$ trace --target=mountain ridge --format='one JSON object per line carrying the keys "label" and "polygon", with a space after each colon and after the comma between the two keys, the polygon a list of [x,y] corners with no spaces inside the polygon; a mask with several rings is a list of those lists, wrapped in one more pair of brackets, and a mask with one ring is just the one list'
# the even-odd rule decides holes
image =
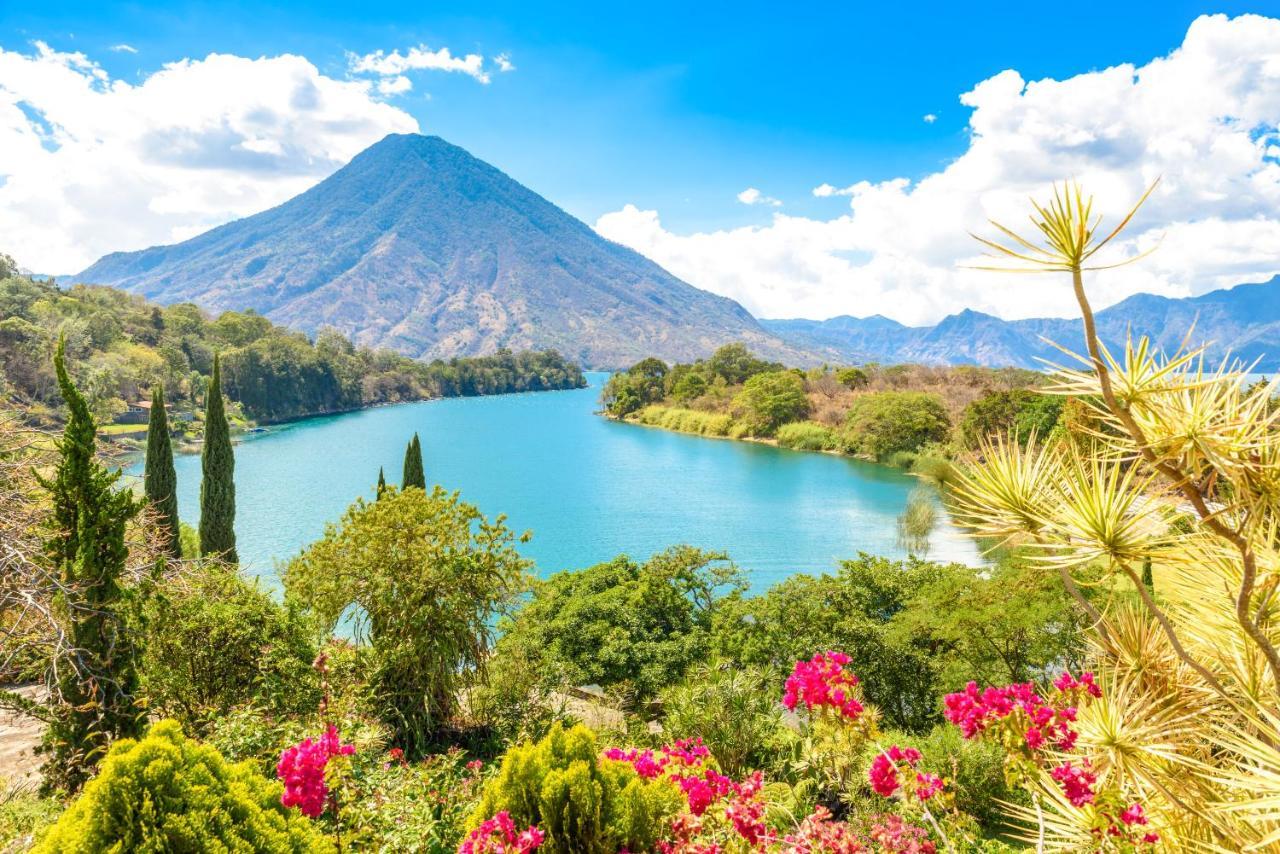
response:
{"label": "mountain ridge", "polygon": [[694,288],[635,251],[609,240],[511,177],[439,137],[394,133],[363,151],[330,177],[278,206],[223,225],[181,243],[104,256],[73,279],[119,287],[166,303],[191,301],[211,310],[254,309],[276,322],[311,333],[330,325],[362,344],[389,347],[418,358],[444,358],[513,349],[556,349],[590,367],[623,367],[654,353],[674,361],[706,356],[719,345],[740,340],[768,358],[804,365],[834,354],[790,345],[765,330],[738,302]]}
{"label": "mountain ridge", "polygon": [[[865,319],[842,315],[822,321],[803,319],[761,319],[762,326],[795,345],[834,349],[844,361],[915,362],[930,364],[975,364],[1043,368],[1043,360],[1060,364],[1068,357],[1042,338],[1072,350],[1081,350],[1083,329],[1079,318],[1032,318],[1010,321],[967,308],[930,326],[910,327],[876,314]],[[1176,351],[1189,334],[1192,345],[1205,344],[1207,357],[1216,363],[1228,354],[1249,365],[1257,359],[1259,371],[1280,371],[1280,275],[1266,282],[1241,284],[1192,297],[1178,298],[1138,293],[1095,313],[1099,336],[1112,352],[1120,352],[1129,333],[1150,336],[1155,345],[1167,352]]]}

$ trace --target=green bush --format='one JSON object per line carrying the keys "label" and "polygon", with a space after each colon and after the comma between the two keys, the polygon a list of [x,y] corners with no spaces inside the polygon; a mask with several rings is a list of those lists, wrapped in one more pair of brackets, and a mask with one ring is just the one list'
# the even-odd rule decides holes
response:
{"label": "green bush", "polygon": [[547,836],[539,851],[545,854],[613,854],[624,847],[631,851],[651,851],[669,829],[669,819],[681,809],[684,799],[679,790],[666,780],[644,780],[629,764],[602,758],[602,750],[593,732],[582,724],[567,730],[557,724],[541,742],[514,747],[505,754],[498,774],[486,784],[479,804],[467,825],[469,830],[501,811],[508,811],[517,826],[537,825]]}
{"label": "green bush", "polygon": [[0,851],[8,853],[28,850],[34,838],[38,837],[41,831],[55,821],[64,808],[57,797],[39,795],[32,786],[19,784],[7,784],[0,778]]}
{"label": "green bush", "polygon": [[[901,740],[916,746],[923,755],[922,767],[951,779],[957,809],[973,817],[986,833],[1009,833],[1007,808],[1002,808],[1001,803],[1024,803],[1027,799],[1023,789],[1009,786],[1004,773],[1004,752],[1000,745],[985,741],[963,739],[957,727],[940,724],[923,739],[906,736]],[[892,740],[892,736],[886,735],[886,743]]]}
{"label": "green bush", "polygon": [[771,767],[781,740],[783,726],[779,701],[781,690],[778,682],[760,669],[729,664],[710,663],[694,667],[684,680],[663,692],[663,738],[667,742],[682,738],[701,737],[724,773],[735,778],[743,776],[747,771]]}
{"label": "green bush", "polygon": [[261,776],[249,764],[230,765],[215,749],[186,738],[175,720],[157,722],[142,740],[122,739],[112,746],[97,775],[39,843],[36,852],[148,852],[193,851],[320,852],[332,850],[332,846],[304,816],[281,805],[282,786]]}
{"label": "green bush", "polygon": [[277,604],[267,592],[245,582],[234,567],[206,563],[179,588],[161,588],[147,603],[143,634],[142,679],[150,705],[162,715],[177,718],[188,731],[203,734],[211,721],[238,705],[250,704],[281,713],[314,709],[320,697],[318,680],[311,665],[315,655],[310,624],[297,611]]}
{"label": "green bush", "polygon": [[483,772],[478,768],[468,766],[469,755],[456,748],[445,753],[430,756],[420,763],[405,763],[383,753],[357,751],[351,774],[344,786],[341,814],[343,845],[349,851],[410,852],[417,854],[454,854],[463,838],[467,819],[478,803],[483,781]]}
{"label": "green bush", "polygon": [[804,388],[804,379],[791,371],[781,370],[756,374],[747,379],[742,390],[735,400],[735,404],[745,410],[745,421],[750,424],[753,434],[760,436],[773,436],[781,425],[804,418],[809,412],[809,403]]}
{"label": "green bush", "polygon": [[886,391],[857,397],[846,416],[846,440],[858,451],[883,461],[900,452],[916,453],[927,443],[945,441],[950,431],[950,420],[942,400],[938,395],[924,392]]}
{"label": "green bush", "polygon": [[824,425],[809,421],[802,421],[782,425],[777,431],[777,441],[780,446],[797,450],[816,451],[839,450],[841,441],[834,431]]}

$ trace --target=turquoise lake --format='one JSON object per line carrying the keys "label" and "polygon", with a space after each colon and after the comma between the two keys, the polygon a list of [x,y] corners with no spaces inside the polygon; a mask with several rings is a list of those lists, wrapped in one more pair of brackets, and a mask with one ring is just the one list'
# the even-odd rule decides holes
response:
{"label": "turquoise lake", "polygon": [[[860,551],[901,557],[894,524],[917,480],[894,469],[825,454],[789,451],[758,444],[703,438],[609,421],[594,414],[606,374],[591,372],[589,389],[417,402],[301,421],[246,436],[236,445],[237,541],[244,569],[274,581],[275,567],[313,540],[358,496],[372,497],[380,465],[391,483],[399,480],[405,444],[416,430],[422,438],[427,481],[455,489],[488,516],[506,514],[511,528],[534,533],[520,551],[536,562],[538,574],[588,566],[624,553],[641,559],[670,545],[683,543],[726,552],[746,573],[757,591],[793,574],[826,572]],[[957,528],[943,521],[933,536],[929,558],[979,564],[977,548]],[[198,522],[199,456],[178,456],[180,517],[193,525]],[[140,464],[128,471],[140,476]]]}

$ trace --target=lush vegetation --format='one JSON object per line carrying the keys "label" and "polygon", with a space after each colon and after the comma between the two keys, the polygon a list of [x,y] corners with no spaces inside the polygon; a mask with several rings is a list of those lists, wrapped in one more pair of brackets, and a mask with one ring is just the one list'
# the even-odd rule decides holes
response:
{"label": "lush vegetation", "polygon": [[183,417],[175,427],[197,423],[216,354],[222,354],[224,392],[247,419],[269,422],[405,400],[580,387],[586,385],[579,369],[553,351],[514,354],[504,351],[492,356],[421,363],[389,351],[357,348],[335,331],[321,331],[314,340],[276,326],[256,313],[227,311],[213,319],[193,304],[161,306],[112,288],[83,286],[62,289],[50,281],[36,281],[9,270],[0,280],[0,388],[31,405],[56,407],[62,402],[49,358],[57,338],[65,338],[68,368],[99,422],[108,422],[163,383],[170,406]]}
{"label": "lush vegetation", "polygon": [[967,367],[937,368],[916,365],[824,367],[803,371],[756,359],[741,343],[722,347],[707,360],[670,366],[652,357],[612,376],[601,393],[605,413],[640,424],[708,436],[763,439],[791,449],[845,453],[909,467],[919,459],[951,459],[977,447],[982,440],[995,433],[1014,433],[1025,443],[1032,435],[1047,436],[1055,429],[1063,408],[1062,399],[1039,393],[1045,376],[1027,370]]}
{"label": "lush vegetation", "polygon": [[[726,558],[679,546],[640,562],[627,557],[533,581],[514,533],[442,488],[386,487],[375,502],[360,502],[286,567],[283,603],[246,584],[221,555],[175,559],[153,506],[142,512],[94,457],[95,421],[59,359],[55,365],[70,412],[62,441],[53,445],[12,419],[0,419],[0,635],[5,675],[43,677],[47,696],[0,692],[0,702],[46,721],[45,798],[17,792],[0,803],[0,838],[52,850],[293,850],[457,851],[906,852],[1273,850],[1279,837],[1280,629],[1274,605],[1280,453],[1275,386],[1247,386],[1240,374],[1203,375],[1193,355],[1154,356],[1142,340],[1115,358],[1088,333],[1089,369],[1057,373],[1044,391],[1069,400],[1059,413],[1090,429],[1050,430],[1037,397],[1014,409],[989,401],[972,412],[993,426],[940,482],[953,511],[1002,547],[987,569],[859,555],[823,577],[796,576],[754,597]],[[1080,273],[1098,247],[1085,199],[1073,193],[1038,211],[1045,267],[1070,274],[1086,320],[1091,312]],[[737,398],[755,376],[764,396],[795,397],[786,373],[732,350],[718,355],[715,377]],[[862,398],[910,388],[873,390],[883,376],[866,369],[831,372],[831,382]],[[651,363],[614,396],[664,393],[671,369]],[[172,716],[135,741],[147,715]]]}

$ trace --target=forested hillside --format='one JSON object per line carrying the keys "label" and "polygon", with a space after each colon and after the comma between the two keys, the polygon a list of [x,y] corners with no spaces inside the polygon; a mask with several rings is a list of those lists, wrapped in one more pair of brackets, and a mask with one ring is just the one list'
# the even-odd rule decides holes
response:
{"label": "forested hillside", "polygon": [[421,363],[387,350],[358,348],[335,330],[321,330],[314,339],[278,326],[254,312],[226,311],[214,317],[189,302],[164,307],[112,288],[80,285],[67,289],[5,271],[0,271],[0,385],[23,402],[38,406],[61,402],[49,356],[58,337],[65,336],[72,371],[100,422],[109,422],[148,397],[152,386],[162,382],[174,412],[196,415],[216,352],[222,355],[224,390],[250,420],[270,422],[379,404],[443,396],[463,396],[580,387],[586,384],[580,370],[553,351],[519,353],[500,351],[493,356]]}

